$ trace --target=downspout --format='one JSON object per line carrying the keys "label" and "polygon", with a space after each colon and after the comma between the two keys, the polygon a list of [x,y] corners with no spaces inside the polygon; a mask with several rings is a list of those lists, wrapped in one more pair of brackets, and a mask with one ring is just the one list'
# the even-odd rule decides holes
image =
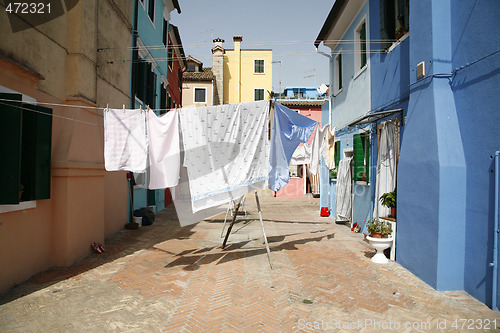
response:
{"label": "downspout", "polygon": [[129,105],[132,110],[135,106],[135,95],[136,91],[135,78],[136,76],[134,62],[138,60],[137,42],[137,38],[138,32],[137,34],[138,24],[138,0],[135,0],[133,10],[133,25],[132,29],[131,52],[131,58],[132,60],[130,66],[131,79],[130,86],[130,98]]}
{"label": "downspout", "polygon": [[[325,167],[325,163],[323,159],[321,159],[320,180],[320,216],[331,216],[331,212],[328,213],[328,215],[324,215],[325,211],[328,211],[330,204],[330,188],[329,175],[327,175],[327,182],[326,191],[323,191],[323,182],[321,181],[322,171]],[[332,113],[332,105],[333,73],[333,56],[324,52],[319,51],[317,44],[316,49],[317,53],[326,57],[329,59],[329,87],[328,91],[329,113],[329,118],[330,128],[333,124]],[[326,197],[326,203],[323,197],[322,199],[321,193],[325,193]]]}
{"label": "downspout", "polygon": [[328,92],[329,108],[329,121],[331,125],[333,125],[332,112],[332,106],[333,78],[333,55],[325,53],[326,52],[319,51],[318,47],[316,47],[316,51],[317,53],[326,57],[329,58],[329,88]]}
{"label": "downspout", "polygon": [[[131,72],[129,105],[132,110],[135,106],[135,95],[136,91],[135,80],[136,75],[135,70],[134,61],[136,61],[138,57],[138,51],[136,50],[137,42],[138,11],[138,0],[135,0],[133,8],[133,19],[131,47],[131,53],[130,74]],[[134,187],[133,182],[134,184],[133,174],[129,173],[127,176],[129,189],[128,193],[129,199],[129,222],[132,223],[133,219]]]}
{"label": "downspout", "polygon": [[497,293],[498,265],[498,248],[499,226],[499,214],[500,186],[500,151],[495,151],[495,180],[494,213],[494,229],[493,262],[489,264],[493,268],[492,281],[492,310],[499,311],[497,304]]}

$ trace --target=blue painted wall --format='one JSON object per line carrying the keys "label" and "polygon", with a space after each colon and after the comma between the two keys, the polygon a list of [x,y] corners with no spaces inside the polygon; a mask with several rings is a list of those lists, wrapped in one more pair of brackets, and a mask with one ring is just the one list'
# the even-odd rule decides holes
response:
{"label": "blue painted wall", "polygon": [[[331,210],[329,203],[330,194],[329,187],[329,171],[327,168],[323,158],[321,158],[320,179],[320,209],[323,207],[327,207]],[[321,111],[321,127],[329,123],[329,101],[323,105]]]}
{"label": "blue painted wall", "polygon": [[[500,96],[499,92],[500,80],[500,53],[491,54],[500,50],[500,2],[492,0],[478,1],[454,0],[450,6],[451,18],[451,66],[455,71],[451,83],[451,89],[454,96],[466,164],[466,204],[465,208],[466,226],[465,277],[464,286],[466,291],[483,302],[491,305],[492,269],[488,264],[492,261],[493,247],[494,198],[493,194],[494,182],[492,170],[494,153],[500,149]],[[497,304],[500,304],[500,298],[497,297]],[[473,64],[472,63],[485,57],[486,58]]]}
{"label": "blue painted wall", "polygon": [[[155,0],[155,5],[154,20],[151,20],[148,14],[149,1],[144,1],[144,7],[139,0],[137,8],[137,19],[138,17],[137,32],[138,36],[147,49],[150,55],[156,61],[156,66],[153,70],[157,76],[156,83],[156,108],[160,108],[160,96],[162,77],[167,78],[168,69],[166,60],[168,55],[167,48],[157,47],[163,44],[163,27],[164,23],[163,14],[165,6],[163,0]],[[164,190],[149,190],[145,187],[136,187],[134,190],[134,209],[145,207],[153,204],[156,205],[156,210],[158,211],[164,208]],[[141,105],[144,110],[147,106],[135,99],[133,100],[133,108],[139,108]]]}
{"label": "blue painted wall", "polygon": [[[352,148],[353,142],[353,135],[358,133],[357,129],[346,127],[347,123],[366,113],[371,109],[370,94],[370,60],[367,58],[367,64],[362,70],[355,65],[355,57],[359,57],[359,52],[355,50],[355,44],[351,42],[355,39],[355,30],[364,19],[366,23],[367,36],[369,36],[370,30],[368,14],[369,15],[368,2],[366,2],[354,19],[351,25],[346,31],[342,39],[348,42],[340,43],[332,53],[334,57],[340,52],[342,55],[342,89],[336,93],[333,98],[332,119],[329,121],[336,126],[336,141],[340,141],[340,159],[344,157],[343,150]],[[352,221],[364,225],[363,221],[369,217],[370,213],[370,209],[371,191],[369,186],[359,184],[355,184],[354,189],[354,196],[352,204],[353,210]],[[328,203],[331,211],[330,218],[335,219],[335,204],[336,180],[331,180],[329,184],[329,189],[330,195]],[[332,77],[335,77],[335,68],[332,68]],[[370,49],[370,44],[368,43],[366,48]]]}

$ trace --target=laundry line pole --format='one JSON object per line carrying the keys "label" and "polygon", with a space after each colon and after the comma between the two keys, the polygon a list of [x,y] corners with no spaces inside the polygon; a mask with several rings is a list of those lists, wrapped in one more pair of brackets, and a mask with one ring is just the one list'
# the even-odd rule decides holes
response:
{"label": "laundry line pole", "polygon": [[[257,190],[254,191],[258,212],[263,236],[266,247],[267,254],[270,267],[271,269],[275,268],[273,266],[270,250],[264,226],[259,198],[258,195]],[[224,249],[226,245],[229,235],[230,234],[240,207],[243,199],[243,197],[241,197],[238,203],[235,208],[230,226],[229,226],[225,237],[222,245],[222,249]]]}

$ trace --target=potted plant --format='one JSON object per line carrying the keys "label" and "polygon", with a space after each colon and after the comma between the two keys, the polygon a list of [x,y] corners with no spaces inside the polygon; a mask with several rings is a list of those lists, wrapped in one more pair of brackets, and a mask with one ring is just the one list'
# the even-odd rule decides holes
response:
{"label": "potted plant", "polygon": [[398,40],[405,34],[405,30],[402,28],[396,28],[395,35],[396,40]]}
{"label": "potted plant", "polygon": [[382,194],[380,198],[379,199],[381,202],[381,204],[391,209],[391,213],[390,216],[394,218],[396,218],[396,202],[397,194],[395,189],[394,191]]}
{"label": "potted plant", "polygon": [[390,234],[391,236],[392,230],[390,224],[387,222],[382,221],[378,219],[373,219],[373,220],[367,222],[367,229],[369,233],[370,231],[370,237],[375,238],[388,238]]}

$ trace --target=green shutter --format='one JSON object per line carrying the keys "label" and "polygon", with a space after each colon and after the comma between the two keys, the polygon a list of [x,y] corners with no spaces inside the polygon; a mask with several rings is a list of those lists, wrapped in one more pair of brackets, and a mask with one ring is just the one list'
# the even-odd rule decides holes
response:
{"label": "green shutter", "polygon": [[363,68],[367,63],[366,44],[366,22],[364,22],[361,27],[360,36],[361,55],[361,59],[360,68]]}
{"label": "green shutter", "polygon": [[[394,39],[395,37],[395,7],[394,0],[380,0],[380,36],[381,40]],[[389,48],[392,44],[392,42],[381,42],[381,49],[385,49]]]}
{"label": "green shutter", "polygon": [[354,173],[353,176],[353,180],[357,181],[361,180],[363,172],[365,174],[365,153],[363,145],[363,141],[360,134],[353,135],[353,169]]}
{"label": "green shutter", "polygon": [[364,136],[363,145],[364,143],[365,157],[365,168],[366,178],[366,182],[369,182],[370,176],[370,155],[371,149],[370,138],[370,134],[368,133],[367,132]]}
{"label": "green shutter", "polygon": [[335,167],[338,171],[338,168],[340,160],[340,141],[336,141],[335,144],[334,153]]}
{"label": "green shutter", "polygon": [[0,110],[2,117],[0,124],[0,153],[3,158],[0,164],[0,181],[2,188],[0,191],[0,204],[17,204],[19,200],[20,170],[21,158],[20,150],[21,140],[22,106],[22,94],[12,94],[0,93],[0,99],[16,100],[14,102],[0,101]]}
{"label": "green shutter", "polygon": [[343,69],[342,68],[342,54],[340,53],[338,57],[338,69],[339,73],[338,77],[339,81],[339,85],[338,86],[339,90],[343,88],[343,86],[342,81],[343,83],[342,73]]}
{"label": "green shutter", "polygon": [[23,104],[22,117],[22,132],[21,155],[21,175],[20,182],[24,187],[24,191],[22,196],[22,200],[25,201],[35,200],[35,181],[36,159],[36,143],[37,119],[36,106],[29,104]]}
{"label": "green shutter", "polygon": [[41,106],[37,106],[36,121],[36,136],[35,140],[36,144],[35,155],[35,200],[50,199],[51,179],[51,149],[52,127],[52,109],[46,108]]}

